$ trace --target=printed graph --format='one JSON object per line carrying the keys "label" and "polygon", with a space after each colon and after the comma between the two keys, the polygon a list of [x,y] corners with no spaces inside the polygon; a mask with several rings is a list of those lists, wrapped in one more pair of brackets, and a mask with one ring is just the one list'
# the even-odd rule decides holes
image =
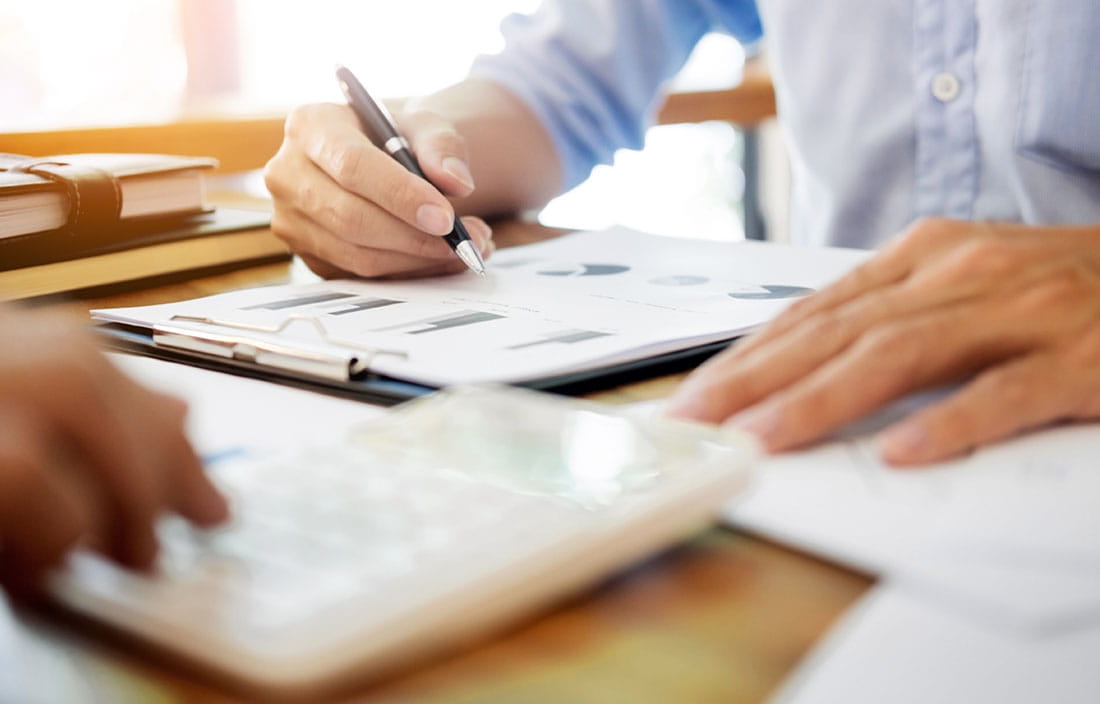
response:
{"label": "printed graph", "polygon": [[412,335],[436,332],[490,321],[507,317],[502,315],[481,311],[466,310],[457,312],[434,316],[385,327],[374,329],[373,332],[401,332]]}
{"label": "printed graph", "polygon": [[564,268],[559,268],[543,270],[536,272],[543,276],[565,277],[582,276],[580,277],[595,276],[605,276],[618,274],[626,272],[630,270],[630,266],[614,264],[602,264],[595,263],[591,264],[581,264]]}
{"label": "printed graph", "polygon": [[504,349],[516,350],[549,344],[573,344],[597,338],[611,336],[612,333],[584,330],[578,330],[574,329],[549,333],[539,339],[518,344],[507,347]]}
{"label": "printed graph", "polygon": [[267,310],[272,311],[285,310],[349,298],[354,298],[356,294],[333,292],[302,296],[247,306],[240,310]]}
{"label": "printed graph", "polygon": [[744,290],[731,292],[728,293],[729,297],[739,300],[776,300],[806,296],[814,292],[813,288],[797,286],[779,285],[759,285],[761,286],[748,287]]}
{"label": "printed graph", "polygon": [[337,310],[329,311],[327,315],[338,316],[347,315],[403,303],[405,301],[381,298],[370,298],[349,302],[346,307]]}

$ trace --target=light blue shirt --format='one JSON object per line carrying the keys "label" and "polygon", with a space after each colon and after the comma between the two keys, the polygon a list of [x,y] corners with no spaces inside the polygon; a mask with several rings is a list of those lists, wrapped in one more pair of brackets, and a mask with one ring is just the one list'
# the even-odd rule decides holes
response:
{"label": "light blue shirt", "polygon": [[751,43],[765,36],[792,165],[792,236],[796,242],[872,247],[896,234],[921,215],[1043,224],[1100,224],[1100,2],[1093,0],[598,0],[547,0],[533,17],[512,16],[503,24],[507,48],[499,55],[479,58],[471,73],[498,81],[522,98],[546,125],[564,165],[564,189],[582,181],[596,164],[609,162],[616,148],[638,148],[662,100],[662,88],[682,65],[697,41],[709,31],[723,31]]}

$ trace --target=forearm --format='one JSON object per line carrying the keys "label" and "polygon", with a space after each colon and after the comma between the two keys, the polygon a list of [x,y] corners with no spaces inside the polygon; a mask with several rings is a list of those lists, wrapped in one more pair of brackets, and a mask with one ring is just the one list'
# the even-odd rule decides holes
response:
{"label": "forearm", "polygon": [[471,171],[476,188],[470,196],[455,200],[455,206],[463,214],[492,215],[513,213],[541,206],[559,192],[562,178],[560,162],[549,135],[535,116],[520,100],[498,84],[486,80],[470,79],[416,101],[411,107],[431,110],[453,122],[466,143]]}

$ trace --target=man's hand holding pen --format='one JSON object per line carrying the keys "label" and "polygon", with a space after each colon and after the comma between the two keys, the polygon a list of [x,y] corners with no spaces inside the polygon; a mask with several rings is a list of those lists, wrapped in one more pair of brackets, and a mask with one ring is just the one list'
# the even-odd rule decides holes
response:
{"label": "man's hand holding pen", "polygon": [[[330,278],[350,275],[366,277],[427,276],[465,271],[466,266],[442,238],[453,230],[455,211],[448,197],[464,198],[474,190],[462,137],[450,122],[428,111],[403,111],[396,118],[431,183],[410,172],[365,135],[354,112],[347,105],[323,104],[299,107],[288,117],[283,145],[265,168],[265,182],[276,199],[271,228],[317,273]],[[462,222],[481,256],[488,258],[494,249],[490,227],[478,217],[462,217]]]}

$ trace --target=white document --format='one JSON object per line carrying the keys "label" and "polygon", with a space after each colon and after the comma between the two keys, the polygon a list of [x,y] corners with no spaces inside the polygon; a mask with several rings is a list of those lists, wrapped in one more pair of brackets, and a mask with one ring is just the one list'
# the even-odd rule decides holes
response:
{"label": "white document", "polygon": [[[797,248],[750,242],[727,243],[662,237],[619,228],[600,232],[575,233],[548,242],[503,250],[493,257],[486,277],[465,273],[443,278],[385,282],[342,281],[253,289],[158,306],[92,311],[95,319],[149,328],[166,325],[209,334],[239,335],[342,359],[344,375],[350,358],[365,359],[369,370],[400,379],[436,386],[483,381],[523,382],[640,359],[734,337],[766,323],[790,302],[835,279],[869,256],[865,251],[829,248]],[[268,328],[302,317],[277,335],[224,325]],[[173,315],[213,319],[220,324],[173,320]],[[329,339],[322,339],[312,321],[320,322]]]}
{"label": "white document", "polygon": [[302,447],[331,444],[339,440],[357,424],[377,417],[386,412],[384,408],[271,383],[138,356],[110,354],[112,361],[130,376],[149,387],[177,396],[188,403],[188,435],[200,454],[209,457],[241,450],[256,454],[300,451]]}
{"label": "white document", "polygon": [[1083,425],[1048,429],[983,449],[963,458],[924,468],[893,468],[881,462],[869,434],[838,440],[801,452],[779,455],[765,460],[755,489],[727,510],[727,520],[737,526],[772,537],[872,573],[884,575],[931,594],[961,614],[1008,628],[1042,633],[1100,621],[1100,425]]}
{"label": "white document", "polygon": [[1038,636],[1010,633],[965,620],[904,589],[883,585],[873,588],[822,640],[772,699],[772,704],[921,704],[957,702],[971,704],[1085,704],[1097,701],[1100,690],[1100,628],[1095,627],[1057,635]]}

